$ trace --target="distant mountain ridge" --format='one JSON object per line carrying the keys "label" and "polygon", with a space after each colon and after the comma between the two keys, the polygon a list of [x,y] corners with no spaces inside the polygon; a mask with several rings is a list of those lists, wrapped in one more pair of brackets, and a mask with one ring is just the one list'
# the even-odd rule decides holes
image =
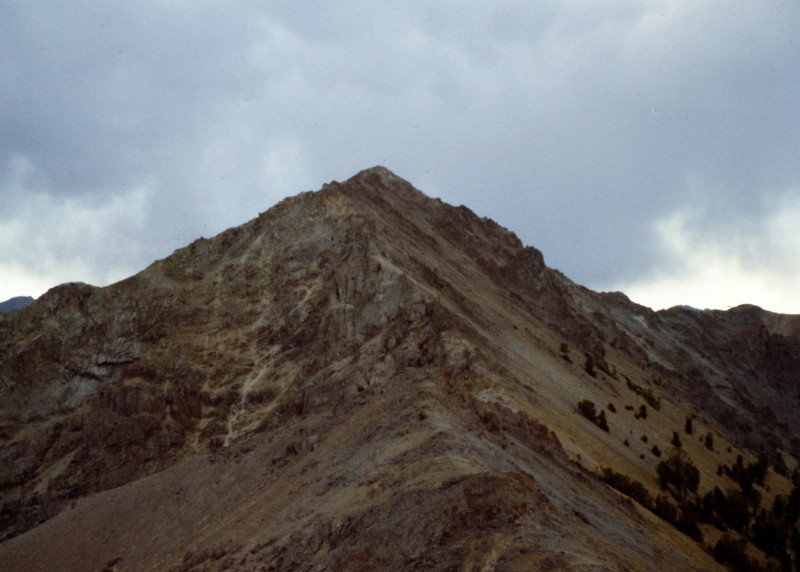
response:
{"label": "distant mountain ridge", "polygon": [[13,297],[3,302],[0,302],[0,312],[8,312],[26,307],[27,306],[34,302],[34,298],[27,296],[20,296],[16,297]]}
{"label": "distant mountain ridge", "polygon": [[0,557],[3,570],[544,570],[711,571],[733,566],[794,566],[800,487],[800,317],[775,314],[747,305],[724,312],[678,308],[657,312],[633,303],[622,293],[592,293],[545,264],[543,255],[491,220],[427,196],[387,169],[378,167],[284,200],[256,218],[210,239],[200,239],[128,279],[102,289],[78,283],[58,286],[22,310],[0,315]]}

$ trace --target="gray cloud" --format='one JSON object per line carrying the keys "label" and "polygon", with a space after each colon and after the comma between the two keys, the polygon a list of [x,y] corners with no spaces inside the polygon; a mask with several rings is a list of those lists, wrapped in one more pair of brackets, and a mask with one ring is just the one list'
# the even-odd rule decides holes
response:
{"label": "gray cloud", "polygon": [[[383,163],[425,191],[498,220],[545,253],[548,262],[588,286],[602,289],[630,283],[675,263],[664,250],[658,223],[691,207],[704,231],[735,228],[742,241],[756,240],[779,206],[800,193],[794,150],[798,148],[798,37],[800,8],[788,1],[710,3],[682,1],[643,3],[620,0],[578,9],[573,2],[525,3],[508,0],[480,4],[387,2],[378,10],[368,2],[296,2],[265,8],[256,2],[129,3],[122,8],[104,3],[5,3],[0,9],[0,124],[0,234],[9,242],[0,257],[0,282],[42,286],[68,278],[103,283],[131,273],[193,239],[245,221],[286,195],[350,176],[364,167]],[[75,270],[67,278],[56,264],[39,264],[55,252]],[[36,218],[58,221],[59,231],[34,223]],[[0,297],[38,292],[6,291]],[[96,229],[82,235],[89,219]]]}

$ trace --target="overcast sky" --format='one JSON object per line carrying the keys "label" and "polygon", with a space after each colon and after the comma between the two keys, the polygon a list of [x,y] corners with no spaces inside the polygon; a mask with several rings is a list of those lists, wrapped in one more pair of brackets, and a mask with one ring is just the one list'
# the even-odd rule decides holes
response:
{"label": "overcast sky", "polygon": [[124,2],[3,0],[0,13],[0,301],[15,295],[38,295],[62,281],[81,281],[103,286],[132,274],[190,242],[245,222],[283,198],[381,163],[428,194],[494,219],[543,252],[547,263],[594,290],[623,290],[635,301],[657,308],[679,304],[723,309],[746,301],[776,311],[800,314],[800,4],[795,0],[413,1],[272,2],[182,1]]}

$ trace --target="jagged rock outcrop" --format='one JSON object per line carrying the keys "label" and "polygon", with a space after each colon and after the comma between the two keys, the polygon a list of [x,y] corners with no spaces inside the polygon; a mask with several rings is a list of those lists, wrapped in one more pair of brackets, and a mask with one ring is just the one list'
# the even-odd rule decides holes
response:
{"label": "jagged rock outcrop", "polygon": [[[691,417],[698,435],[715,433],[714,447],[686,435],[682,447],[702,471],[701,491],[736,485],[719,467],[762,454],[781,459],[783,476],[770,469],[768,498],[787,490],[798,457],[797,382],[800,369],[800,319],[745,306],[728,312],[653,311],[631,303],[624,295],[591,293],[545,265],[542,254],[490,220],[430,198],[384,168],[376,167],[316,192],[290,197],[248,223],[210,239],[201,239],[130,278],[103,289],[74,283],[53,289],[27,308],[0,316],[0,528],[2,569],[321,570],[429,569],[540,570],[721,570],[705,546],[602,482],[596,471],[610,465],[658,493],[654,443],[667,452],[670,437]],[[575,404],[586,399],[606,409],[608,433],[578,414]]]}

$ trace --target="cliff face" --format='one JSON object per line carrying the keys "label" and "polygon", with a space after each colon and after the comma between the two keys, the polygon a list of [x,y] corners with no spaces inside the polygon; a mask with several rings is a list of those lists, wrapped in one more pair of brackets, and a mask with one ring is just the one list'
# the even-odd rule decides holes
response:
{"label": "cliff face", "polygon": [[[792,488],[788,478],[800,452],[798,417],[800,357],[800,319],[746,307],[718,313],[676,309],[655,313],[618,294],[596,294],[545,266],[542,255],[490,220],[430,198],[384,168],[377,167],[282,202],[253,220],[211,239],[200,239],[133,277],[103,289],[73,283],[53,289],[27,308],[0,316],[0,503],[0,562],[5,570],[206,570],[229,569],[302,570],[448,569],[519,570],[717,570],[708,548],[721,533],[705,522],[703,544],[597,478],[601,467],[610,467],[659,495],[654,445],[666,454],[676,431],[684,438],[680,448],[701,471],[697,498],[716,487],[728,491],[738,484],[722,467],[753,461],[760,452],[772,465],[763,484],[763,505]],[[597,405],[609,427],[606,432],[577,412],[583,399]]]}

